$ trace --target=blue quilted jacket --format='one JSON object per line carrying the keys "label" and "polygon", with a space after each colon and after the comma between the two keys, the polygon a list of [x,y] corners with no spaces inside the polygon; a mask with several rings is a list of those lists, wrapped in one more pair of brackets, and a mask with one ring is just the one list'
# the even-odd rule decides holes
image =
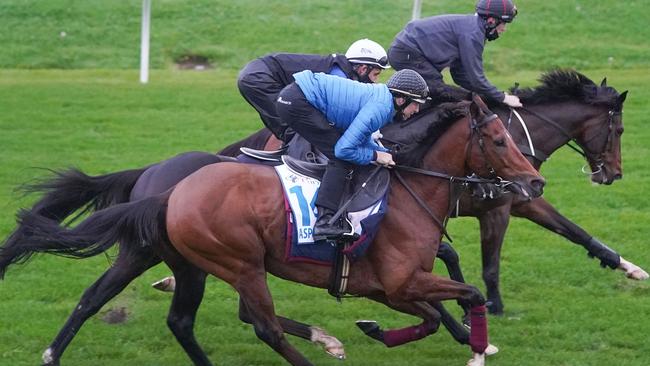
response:
{"label": "blue quilted jacket", "polygon": [[335,145],[335,156],[340,159],[360,165],[366,165],[373,161],[374,151],[388,151],[377,145],[371,138],[371,134],[391,122],[394,114],[393,100],[389,89],[383,84],[368,84],[321,73],[314,73],[308,69],[293,75],[296,81],[309,103],[324,114],[328,120],[342,135]]}

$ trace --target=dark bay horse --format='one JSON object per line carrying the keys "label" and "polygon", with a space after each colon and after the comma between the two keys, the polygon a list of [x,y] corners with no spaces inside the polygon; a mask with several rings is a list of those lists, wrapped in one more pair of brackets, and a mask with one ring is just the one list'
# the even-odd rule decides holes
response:
{"label": "dark bay horse", "polygon": [[[521,111],[537,157],[528,157],[538,169],[547,156],[574,138],[585,152],[594,172],[592,177],[606,184],[613,182],[617,174],[621,174],[620,151],[621,115],[626,92],[620,94],[603,83],[599,86],[581,74],[573,71],[554,71],[542,76],[541,85],[533,89],[515,91],[525,100],[528,111]],[[208,164],[222,161],[218,156],[205,153],[185,153],[161,163],[145,168],[92,177],[77,171],[60,172],[58,177],[41,185],[37,190],[47,192],[34,206],[31,211],[61,221],[82,207],[101,209],[114,204],[142,198],[163,192],[191,173]],[[467,193],[461,200],[462,215],[472,215],[471,209],[475,209],[481,222],[484,277],[488,286],[488,301],[493,311],[499,312],[500,296],[491,289],[497,288],[499,255],[508,220],[508,210],[519,216],[527,218],[585,247],[604,263],[617,263],[618,254],[598,246],[598,242],[582,229],[564,217],[543,198],[516,203],[516,197],[505,196],[496,200],[473,197]],[[50,358],[55,364],[84,322],[121,291],[135,278],[162,260],[150,247],[141,247],[120,243],[120,250],[116,261],[83,295],[78,305],[48,349]],[[197,347],[189,324],[193,320],[202,297],[205,275],[198,269],[196,274],[188,270],[177,282],[182,283],[173,299],[168,320],[169,326],[190,355]],[[285,329],[294,335],[324,343],[327,350],[340,356],[340,343],[315,328],[286,319]],[[246,139],[225,148],[219,154],[234,156],[239,154],[239,146],[273,149],[280,145],[267,130],[262,130]],[[508,109],[496,108],[502,119],[508,122],[512,137],[523,150],[530,150],[530,144],[521,125]],[[12,246],[11,237],[5,243],[0,259],[0,275],[12,263],[28,257],[30,253],[24,248]],[[443,243],[437,255],[452,269],[455,279],[462,279],[456,257],[451,247]],[[632,278],[643,279],[646,272],[621,258],[618,268]],[[455,327],[447,317],[453,336],[462,343],[467,343],[468,335],[462,328]],[[12,236],[20,236],[23,231],[19,225]],[[240,314],[244,321],[248,320],[244,307]]]}
{"label": "dark bay horse", "polygon": [[[14,246],[26,248],[30,252],[46,252],[81,258],[100,253],[118,241],[124,245],[154,248],[180,280],[197,274],[197,269],[178,258],[178,251],[197,267],[226,281],[237,291],[259,338],[294,365],[312,365],[284,338],[282,325],[276,317],[266,282],[266,270],[281,278],[324,288],[328,285],[329,268],[304,263],[287,265],[284,261],[284,233],[286,224],[280,183],[271,167],[225,162],[204,167],[180,182],[173,190],[139,201],[116,205],[96,212],[73,229],[59,226],[59,221],[50,219],[39,213],[22,212],[20,222],[25,232],[12,237]],[[444,217],[448,209],[450,185],[447,181],[428,176],[426,172],[434,171],[456,176],[464,176],[472,171],[484,176],[494,173],[513,183],[515,191],[526,192],[533,197],[539,196],[545,181],[521,154],[498,118],[482,108],[480,100],[470,104],[470,114],[459,119],[453,118],[427,129],[427,138],[418,141],[421,147],[412,151],[419,156],[406,156],[403,161],[421,161],[422,172],[405,171],[403,182],[392,180],[389,198],[389,210],[367,255],[353,266],[348,292],[376,300],[396,310],[420,317],[425,321],[415,331],[420,337],[435,332],[442,316],[437,310],[439,300],[456,299],[470,304],[472,311],[472,329],[469,341],[474,353],[471,365],[483,365],[487,339],[484,299],[476,288],[430,273],[442,231],[425,212],[429,209],[436,217]],[[210,364],[203,354],[192,360],[197,364]],[[184,301],[177,288],[174,301]],[[422,199],[419,204],[407,187]],[[47,350],[46,357],[53,357],[53,350]]]}

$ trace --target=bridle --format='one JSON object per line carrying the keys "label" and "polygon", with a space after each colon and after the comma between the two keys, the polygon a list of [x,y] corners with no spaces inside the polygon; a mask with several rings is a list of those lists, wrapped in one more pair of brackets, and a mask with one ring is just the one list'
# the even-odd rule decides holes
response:
{"label": "bridle", "polygon": [[[465,186],[472,183],[494,184],[504,187],[514,182],[506,181],[497,176],[493,168],[488,165],[487,159],[484,159],[484,163],[488,172],[494,177],[492,178],[481,178],[473,176],[467,177],[460,177],[425,169],[402,165],[397,165],[393,166],[393,172],[396,177],[414,199],[427,213],[441,230],[443,235],[451,242],[453,241],[446,230],[446,224],[450,215],[451,209],[442,220],[438,219],[425,202],[408,184],[399,172],[404,171],[431,177],[448,180],[450,187],[450,192],[454,192],[453,187],[456,183],[460,183]],[[484,157],[486,155],[483,138],[480,129],[492,122],[498,119],[498,115],[494,114],[484,115],[479,122],[468,112],[469,120],[471,132],[465,148],[466,154],[465,162],[467,162],[471,153],[474,137],[478,137],[478,144]],[[450,202],[454,202],[458,200],[460,195],[450,193]]]}
{"label": "bridle", "polygon": [[[520,109],[544,121],[561,133],[568,140],[565,144],[586,159],[589,164],[595,166],[596,170],[591,172],[587,170],[587,165],[583,166],[581,170],[584,174],[594,175],[600,173],[604,165],[604,158],[606,154],[612,152],[614,148],[613,141],[617,132],[614,127],[615,123],[615,118],[622,116],[622,110],[609,109],[606,123],[608,127],[607,139],[601,152],[594,152],[587,147],[590,142],[596,138],[601,136],[600,132],[582,144],[568,132],[561,125],[550,118],[525,107],[520,107]],[[513,108],[511,110],[507,125],[509,128],[512,117]]]}

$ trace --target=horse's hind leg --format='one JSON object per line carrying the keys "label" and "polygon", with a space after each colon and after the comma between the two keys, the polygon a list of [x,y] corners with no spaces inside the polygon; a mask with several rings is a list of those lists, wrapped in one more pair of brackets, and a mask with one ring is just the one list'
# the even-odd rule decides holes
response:
{"label": "horse's hind leg", "polygon": [[43,365],[58,365],[64,351],[86,320],[95,314],[110,300],[119,293],[134,279],[161,260],[148,248],[140,248],[134,253],[120,252],[116,261],[96,282],[87,289],[65,324],[49,347],[43,354]]}
{"label": "horse's hind leg", "polygon": [[241,301],[243,302],[254,327],[257,337],[263,341],[273,349],[284,357],[291,365],[302,366],[309,366],[313,365],[291,345],[283,334],[283,330],[279,322],[274,313],[274,308],[270,292],[263,273],[259,273],[259,270],[251,269],[253,271],[258,272],[246,278],[240,278],[235,288],[239,292]]}
{"label": "horse's hind leg", "polygon": [[165,262],[173,271],[176,282],[172,303],[168,316],[167,321],[168,326],[189,357],[195,365],[212,365],[207,356],[196,340],[194,333],[194,326],[196,315],[204,294],[205,286],[206,273],[188,262],[170,246],[159,252]]}
{"label": "horse's hind leg", "polygon": [[[336,338],[330,335],[323,329],[311,325],[296,321],[292,319],[277,315],[277,318],[285,333],[296,336],[321,345],[328,354],[336,358],[342,360],[346,358],[343,344]],[[247,308],[243,301],[240,298],[239,305],[239,319],[246,323],[253,324]]]}

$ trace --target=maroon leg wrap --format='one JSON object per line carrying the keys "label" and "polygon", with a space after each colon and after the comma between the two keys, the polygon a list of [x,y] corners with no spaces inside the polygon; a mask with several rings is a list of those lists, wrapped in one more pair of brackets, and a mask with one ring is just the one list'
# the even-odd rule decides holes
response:
{"label": "maroon leg wrap", "polygon": [[473,352],[484,353],[484,352],[488,345],[488,334],[486,313],[486,309],[485,305],[481,305],[472,308],[470,312],[470,323],[471,329],[469,342]]}
{"label": "maroon leg wrap", "polygon": [[435,332],[437,328],[435,325],[426,321],[422,323],[422,324],[405,328],[392,330],[387,330],[383,332],[384,344],[388,347],[392,347],[397,346],[423,338]]}

